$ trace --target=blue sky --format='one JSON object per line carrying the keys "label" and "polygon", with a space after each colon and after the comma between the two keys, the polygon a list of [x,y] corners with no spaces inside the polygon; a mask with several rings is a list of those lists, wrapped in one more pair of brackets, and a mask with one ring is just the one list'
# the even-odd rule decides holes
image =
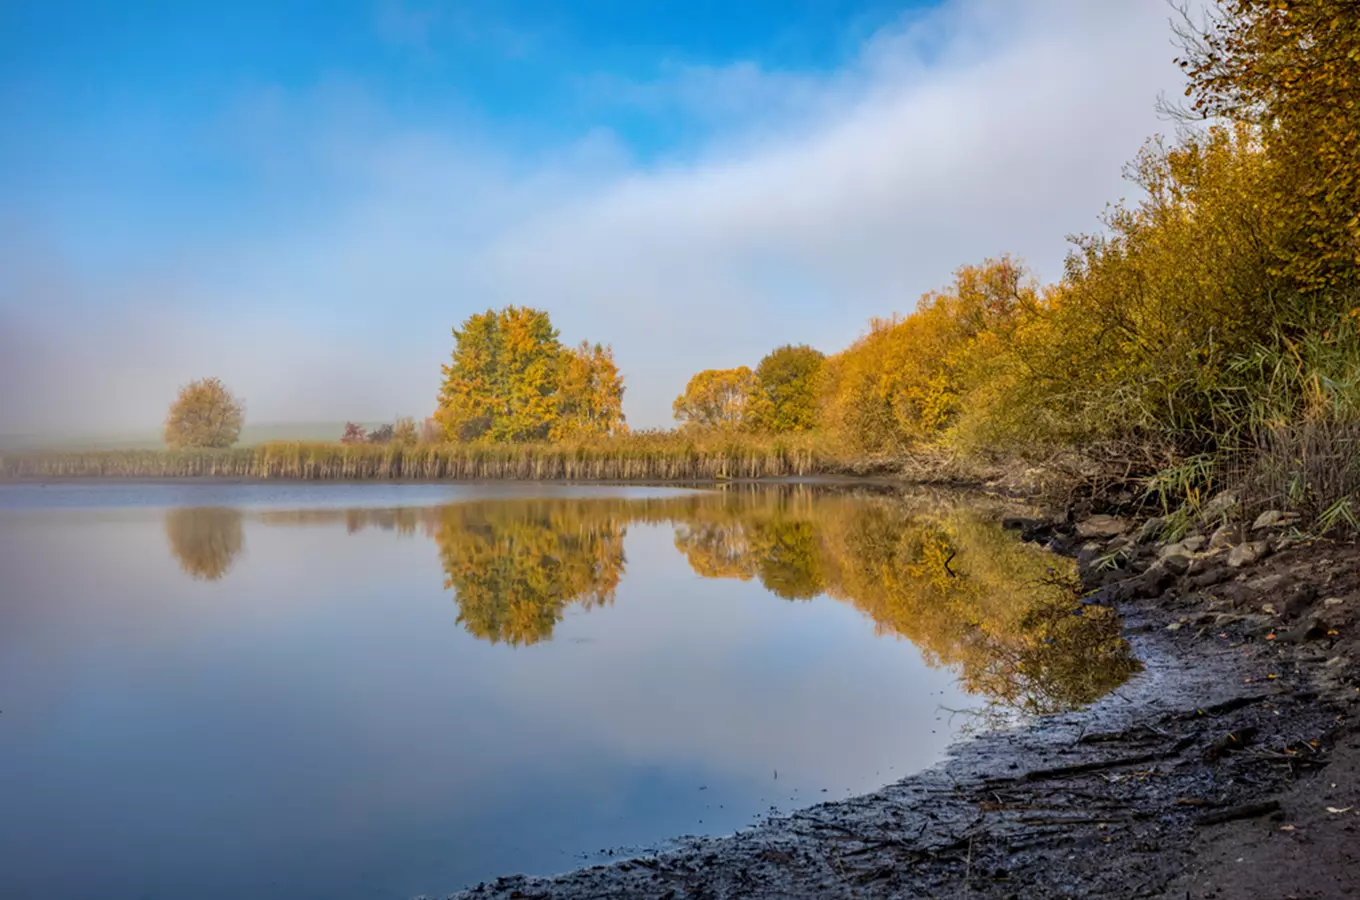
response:
{"label": "blue sky", "polygon": [[514,301],[548,308],[566,339],[611,342],[627,378],[626,410],[635,426],[666,425],[671,399],[696,369],[756,362],[766,349],[792,340],[834,351],[855,338],[870,316],[905,311],[959,265],[1010,250],[1048,277],[1057,273],[1067,233],[1093,229],[1102,205],[1121,196],[1120,166],[1155,129],[1154,100],[1175,78],[1163,0],[941,0],[937,2],[535,2],[531,0],[363,0],[359,2],[16,2],[0,5],[0,196],[0,431],[154,428],[178,383],[217,373],[244,395],[255,422],[427,415],[454,325],[473,312]]}

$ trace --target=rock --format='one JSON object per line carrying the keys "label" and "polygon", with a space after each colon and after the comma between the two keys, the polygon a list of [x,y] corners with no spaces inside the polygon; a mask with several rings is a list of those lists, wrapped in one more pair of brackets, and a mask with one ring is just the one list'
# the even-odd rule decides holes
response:
{"label": "rock", "polygon": [[1255,519],[1252,525],[1252,530],[1261,530],[1283,526],[1298,521],[1298,516],[1294,514],[1288,514],[1279,510],[1271,509],[1263,512]]}
{"label": "rock", "polygon": [[1165,630],[1172,632],[1179,631],[1183,627],[1182,623],[1178,622],[1174,622],[1167,625]]}
{"label": "rock", "polygon": [[1002,519],[1002,529],[1015,531],[1028,532],[1036,531],[1048,525],[1046,521],[1041,519],[1035,518],[1016,516],[1009,516]]}
{"label": "rock", "polygon": [[1323,602],[1324,607],[1329,608],[1340,606],[1345,602],[1344,598],[1336,597],[1332,597],[1330,598],[1326,598]]}
{"label": "rock", "polygon": [[1173,574],[1177,576],[1184,575],[1188,570],[1191,564],[1191,558],[1185,554],[1179,553],[1175,553],[1164,557],[1161,561],[1161,565]]}
{"label": "rock", "polygon": [[1135,535],[1135,541],[1140,544],[1149,542],[1159,535],[1165,523],[1164,517],[1151,517],[1142,523]]}
{"label": "rock", "polygon": [[1192,535],[1185,538],[1181,541],[1182,546],[1189,552],[1194,553],[1199,552],[1206,546],[1207,540],[1201,535]]}
{"label": "rock", "polygon": [[1286,599],[1283,612],[1286,618],[1292,619],[1297,618],[1313,605],[1317,598],[1317,588],[1313,585],[1305,583],[1297,586]]}
{"label": "rock", "polygon": [[1159,550],[1159,557],[1163,559],[1172,555],[1191,555],[1203,549],[1207,542],[1202,536],[1190,536],[1178,542],[1166,545]]}
{"label": "rock", "polygon": [[1272,594],[1281,592],[1293,586],[1296,582],[1295,576],[1288,572],[1279,572],[1246,581],[1246,587],[1253,591],[1263,594]]}
{"label": "rock", "polygon": [[1144,598],[1152,598],[1161,594],[1173,584],[1176,576],[1162,565],[1155,565],[1133,580],[1133,592],[1135,597]]}
{"label": "rock", "polygon": [[1209,548],[1213,550],[1232,546],[1239,538],[1237,526],[1227,525],[1223,525],[1214,531],[1209,540]]}
{"label": "rock", "polygon": [[1229,551],[1227,558],[1227,565],[1232,568],[1240,568],[1255,563],[1269,554],[1270,550],[1268,543],[1264,541],[1250,541],[1234,547]]}
{"label": "rock", "polygon": [[1228,491],[1223,491],[1211,498],[1201,509],[1201,520],[1211,522],[1222,519],[1237,507],[1239,501],[1235,493]]}
{"label": "rock", "polygon": [[1222,627],[1234,624],[1243,620],[1241,615],[1229,613],[1221,613],[1216,615],[1213,624],[1217,627]]}
{"label": "rock", "polygon": [[1112,538],[1122,535],[1128,531],[1130,525],[1126,520],[1105,514],[1098,514],[1090,517],[1078,523],[1076,527],[1078,536],[1085,538]]}
{"label": "rock", "polygon": [[[1089,542],[1081,546],[1075,557],[1078,567],[1084,571],[1092,570],[1096,564],[1104,555],[1104,549],[1102,545],[1093,542]],[[1092,571],[1093,576],[1098,574]]]}
{"label": "rock", "polygon": [[1220,584],[1233,576],[1233,570],[1224,565],[1218,564],[1208,564],[1202,559],[1195,559],[1188,572],[1190,588],[1200,589]]}
{"label": "rock", "polygon": [[1278,640],[1289,643],[1302,643],[1327,638],[1327,627],[1316,619],[1310,619],[1284,633],[1279,635]]}

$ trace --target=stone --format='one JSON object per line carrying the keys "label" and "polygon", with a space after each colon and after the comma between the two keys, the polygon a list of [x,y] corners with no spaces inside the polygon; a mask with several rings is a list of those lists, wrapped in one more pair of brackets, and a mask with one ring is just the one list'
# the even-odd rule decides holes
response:
{"label": "stone", "polygon": [[1076,528],[1078,536],[1084,538],[1113,538],[1124,534],[1130,529],[1127,520],[1104,514],[1098,514],[1090,517],[1078,523]]}
{"label": "stone", "polygon": [[1310,619],[1284,633],[1279,635],[1279,640],[1289,643],[1302,643],[1327,638],[1327,627],[1316,619]]}
{"label": "stone", "polygon": [[1189,552],[1194,553],[1199,552],[1206,546],[1207,540],[1201,535],[1193,535],[1183,539],[1181,542],[1182,546]]}
{"label": "stone", "polygon": [[1167,625],[1165,630],[1173,632],[1178,631],[1183,627],[1182,623],[1178,622],[1174,622]]}
{"label": "stone", "polygon": [[1279,572],[1256,578],[1245,583],[1250,590],[1263,594],[1272,594],[1282,592],[1293,586],[1296,582],[1296,577],[1288,572]]}
{"label": "stone", "polygon": [[1269,554],[1270,550],[1268,543],[1264,541],[1249,541],[1234,547],[1229,551],[1226,562],[1230,568],[1240,568],[1255,563]]}
{"label": "stone", "polygon": [[1231,546],[1238,541],[1238,529],[1234,526],[1225,524],[1214,531],[1209,540],[1209,549],[1214,550]]}
{"label": "stone", "polygon": [[1202,520],[1210,522],[1222,519],[1238,506],[1238,496],[1229,490],[1219,493],[1206,502],[1200,511]]}
{"label": "stone", "polygon": [[1188,570],[1191,564],[1191,558],[1185,554],[1179,553],[1175,553],[1164,557],[1161,561],[1161,565],[1168,571],[1177,576],[1184,575]]}
{"label": "stone", "polygon": [[1345,602],[1344,598],[1336,597],[1332,597],[1330,598],[1326,598],[1323,602],[1324,607],[1330,608],[1340,606]]}
{"label": "stone", "polygon": [[1317,598],[1317,590],[1315,585],[1305,583],[1296,586],[1290,593],[1285,601],[1283,610],[1285,617],[1291,619],[1298,618],[1311,607]]}
{"label": "stone", "polygon": [[1136,598],[1155,598],[1171,586],[1176,576],[1162,565],[1155,565],[1147,570],[1135,579],[1131,579],[1134,583],[1133,591]]}
{"label": "stone", "polygon": [[1252,530],[1260,530],[1283,526],[1291,520],[1297,521],[1297,516],[1291,516],[1279,510],[1271,509],[1263,512],[1257,516],[1252,525]]}
{"label": "stone", "polygon": [[1173,555],[1192,555],[1203,549],[1207,542],[1202,536],[1191,536],[1180,541],[1166,545],[1159,550],[1158,557],[1164,559]]}
{"label": "stone", "polygon": [[1205,559],[1196,559],[1192,563],[1188,573],[1190,587],[1200,589],[1220,584],[1233,576],[1233,570],[1221,564],[1215,564],[1205,565]]}

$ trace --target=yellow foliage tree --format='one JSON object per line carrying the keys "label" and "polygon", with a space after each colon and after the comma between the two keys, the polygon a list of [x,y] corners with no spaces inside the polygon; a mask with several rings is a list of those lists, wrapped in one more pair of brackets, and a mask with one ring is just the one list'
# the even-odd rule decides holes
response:
{"label": "yellow foliage tree", "polygon": [[471,316],[453,333],[455,341],[452,362],[443,367],[444,376],[435,417],[451,441],[518,442],[613,434],[623,429],[622,395],[623,384],[608,347],[585,344],[574,350],[564,349],[546,311],[514,306]]}
{"label": "yellow foliage tree", "polygon": [[747,424],[747,412],[755,385],[754,374],[747,366],[729,369],[701,371],[690,379],[684,391],[673,403],[673,416],[684,426],[710,428],[740,428]]}
{"label": "yellow foliage tree", "polygon": [[218,378],[212,377],[194,381],[181,388],[170,408],[164,427],[164,441],[171,449],[198,448],[228,448],[238,441],[244,417],[244,406]]}

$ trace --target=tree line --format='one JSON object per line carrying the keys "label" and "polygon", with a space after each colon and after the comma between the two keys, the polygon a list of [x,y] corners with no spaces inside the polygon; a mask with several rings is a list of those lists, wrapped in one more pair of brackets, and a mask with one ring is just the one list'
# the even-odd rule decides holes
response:
{"label": "tree line", "polygon": [[[1217,0],[1202,20],[1185,14],[1176,29],[1187,86],[1184,100],[1163,107],[1184,125],[1175,139],[1151,139],[1126,169],[1139,198],[1107,209],[1097,233],[1073,237],[1063,273],[1054,283],[1040,284],[1021,261],[1004,254],[958,269],[950,284],[922,296],[909,314],[874,320],[852,346],[827,356],[808,346],[780,346],[755,365],[697,372],[672,406],[680,433],[809,434],[841,457],[900,456],[928,447],[962,453],[1044,455],[1071,448],[1132,470],[1186,472],[1186,491],[1206,489],[1205,473],[1253,480],[1319,512],[1341,510],[1360,523],[1360,320],[1360,7],[1352,0]],[[425,438],[471,443],[540,443],[615,437],[627,431],[622,405],[624,382],[606,345],[564,346],[546,311],[514,306],[470,316],[458,329]],[[218,381],[188,385],[166,423],[167,442],[174,446],[224,446],[239,432],[241,409]],[[1327,485],[1294,462],[1322,446],[1332,478]],[[410,441],[412,422],[393,429],[363,436],[366,442]]]}

